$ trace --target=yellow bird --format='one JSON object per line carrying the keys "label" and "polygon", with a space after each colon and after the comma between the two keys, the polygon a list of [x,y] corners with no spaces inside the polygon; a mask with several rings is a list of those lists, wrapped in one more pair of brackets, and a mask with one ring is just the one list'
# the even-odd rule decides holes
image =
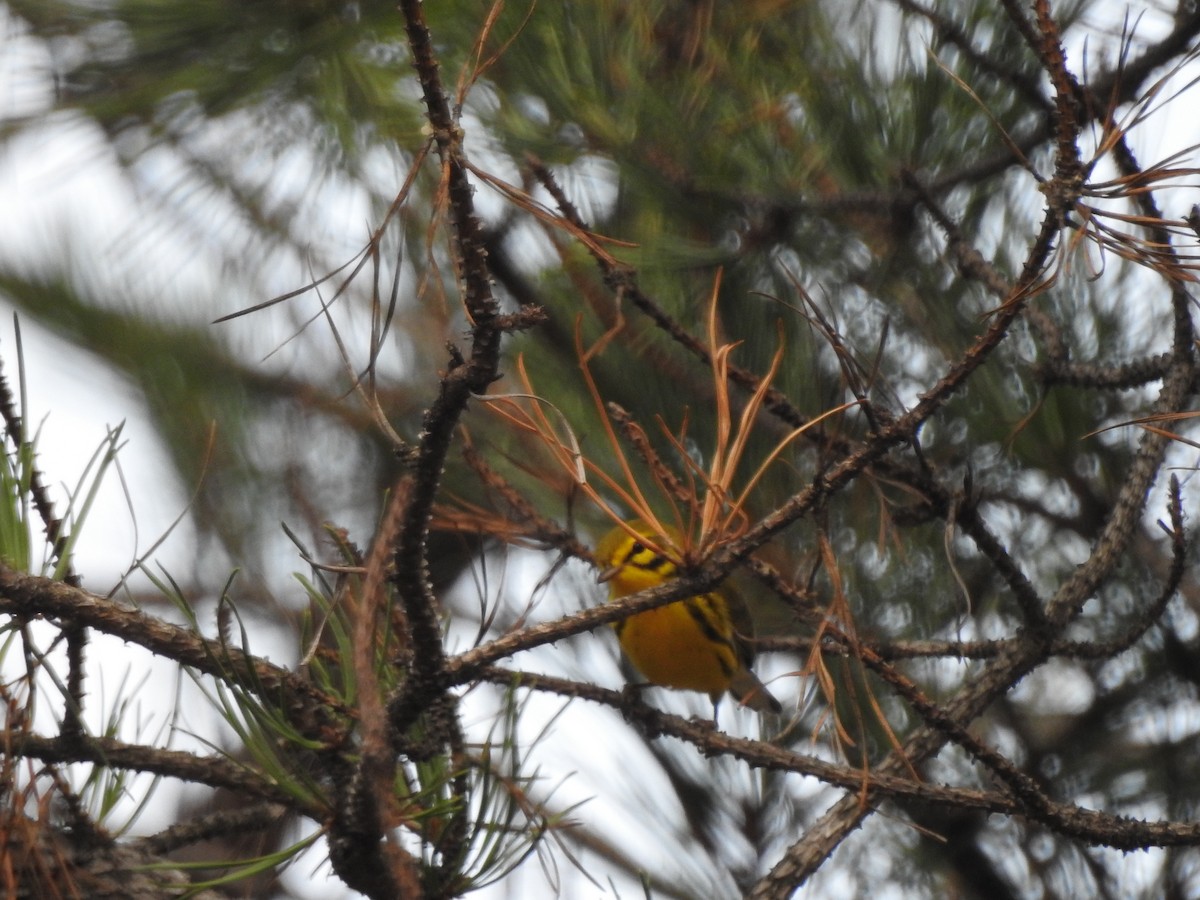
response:
{"label": "yellow bird", "polygon": [[[707,693],[715,706],[726,690],[741,704],[761,712],[779,713],[782,707],[750,669],[754,654],[746,639],[752,636],[752,624],[744,604],[729,588],[722,588],[637,614],[613,624],[623,651],[635,668],[652,684]],[[678,564],[651,547],[651,543],[663,549],[663,541],[645,522],[638,520],[628,523],[645,541],[618,527],[609,532],[597,546],[596,559],[602,570],[598,580],[609,583],[612,600],[659,585],[678,576]]]}

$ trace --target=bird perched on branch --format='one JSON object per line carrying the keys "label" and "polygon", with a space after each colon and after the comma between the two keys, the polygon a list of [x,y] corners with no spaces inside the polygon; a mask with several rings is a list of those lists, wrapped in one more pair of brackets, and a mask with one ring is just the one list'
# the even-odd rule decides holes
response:
{"label": "bird perched on branch", "polygon": [[[752,624],[744,603],[728,584],[718,589],[689,597],[613,623],[623,652],[636,669],[652,684],[707,693],[715,707],[727,690],[740,704],[760,712],[780,713],[782,706],[750,669],[755,654],[748,641],[752,636]],[[611,600],[627,596],[679,577],[679,563],[667,554],[681,542],[672,529],[662,536],[640,519],[609,531],[596,548],[596,558],[601,569],[599,580],[609,584]]]}

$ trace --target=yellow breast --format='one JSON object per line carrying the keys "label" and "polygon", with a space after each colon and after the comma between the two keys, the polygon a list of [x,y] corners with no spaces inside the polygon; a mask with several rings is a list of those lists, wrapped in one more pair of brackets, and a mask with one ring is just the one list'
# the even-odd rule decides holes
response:
{"label": "yellow breast", "polygon": [[720,696],[729,688],[731,679],[738,666],[735,650],[730,642],[728,618],[722,615],[723,600],[713,604],[708,597],[695,597],[633,616],[615,625],[622,649],[632,664],[651,683],[678,689],[701,691],[712,696]]}
{"label": "yellow breast", "polygon": [[[753,703],[756,707],[776,703],[747,668],[747,659],[734,626],[730,605],[722,594],[716,590],[635,615],[614,624],[623,651],[635,668],[651,683],[671,688],[706,692],[715,703],[728,690],[734,689],[739,701]],[[603,570],[600,580],[608,582],[612,599],[621,598],[675,579],[679,570],[669,551],[680,542],[672,531],[667,542],[639,520],[631,524],[644,541],[620,528],[614,529],[598,544],[596,557]],[[754,699],[761,690],[764,700]]]}

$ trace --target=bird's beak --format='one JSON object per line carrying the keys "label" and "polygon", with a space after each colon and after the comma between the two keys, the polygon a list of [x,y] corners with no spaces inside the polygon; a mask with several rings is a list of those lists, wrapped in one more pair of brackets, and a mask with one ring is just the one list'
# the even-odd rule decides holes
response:
{"label": "bird's beak", "polygon": [[612,580],[620,572],[621,568],[620,566],[611,566],[598,573],[597,578],[597,582],[602,584]]}

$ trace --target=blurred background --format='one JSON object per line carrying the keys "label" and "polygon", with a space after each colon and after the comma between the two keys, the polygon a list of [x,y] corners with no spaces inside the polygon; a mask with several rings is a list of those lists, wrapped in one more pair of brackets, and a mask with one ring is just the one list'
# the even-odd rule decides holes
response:
{"label": "blurred background", "polygon": [[[302,657],[310,559],[339,562],[330,524],[365,551],[402,462],[377,413],[412,441],[447,363],[446,344],[466,337],[435,159],[421,160],[428,135],[400,15],[388,3],[8,0],[0,5],[0,303],[0,366],[23,387],[39,465],[60,509],[79,525],[72,562],[90,591],[118,591],[155,615],[180,618],[145,572],[174,581],[208,633],[222,594],[234,599],[256,653],[291,667]],[[578,354],[608,336],[589,368],[602,399],[620,404],[670,454],[658,417],[700,466],[711,460],[716,422],[712,372],[618,290],[571,234],[535,215],[537,203],[556,209],[543,170],[662,313],[701,341],[718,271],[715,321],[737,364],[761,377],[784,348],[774,385],[801,416],[816,417],[864,394],[895,415],[917,401],[985,328],[998,299],[960,271],[910,188],[917,178],[1000,273],[1014,280],[1043,213],[1038,179],[1053,173],[1052,91],[1037,59],[1001,3],[668,0],[485,5],[447,0],[426,8],[446,85],[460,85],[461,118],[496,289],[505,311],[536,303],[548,323],[506,339],[499,396],[534,389],[599,464],[614,464]],[[1154,184],[1162,215],[1179,226],[1197,200],[1191,4],[1055,3],[1070,70],[1112,108],[1091,118],[1079,142],[1095,217],[1064,232],[1052,283],[970,383],[921,433],[922,451],[944,488],[974,492],[982,516],[1044,598],[1085,559],[1129,468],[1138,430],[1114,427],[1146,413],[1159,388],[1151,362],[1171,346],[1170,286],[1137,235],[1130,185],[1119,182],[1105,139],[1122,130],[1142,167],[1179,169]],[[482,896],[738,896],[759,878],[840,793],[796,775],[766,774],[672,741],[646,742],[614,710],[529,691],[518,724],[537,804],[556,825],[523,866],[496,869]],[[1196,594],[1191,581],[1136,647],[1108,659],[1052,658],[996,704],[978,726],[998,748],[1060,797],[1136,817],[1193,819],[1196,801]],[[1020,616],[995,568],[893,470],[875,469],[759,553],[822,603],[844,591],[859,635],[882,644],[995,639],[1014,633]],[[801,896],[1200,896],[1200,856],[1188,848],[1125,854],[1086,847],[1019,820],[900,805],[870,819],[804,887]],[[515,525],[487,536],[435,522],[430,555],[451,653],[600,602],[593,571],[529,539],[481,473],[455,450],[444,479],[445,511],[486,509]],[[236,736],[171,666],[101,638],[88,655],[109,699],[91,709],[97,730],[122,702],[138,708],[120,724],[127,739],[236,752]],[[760,634],[779,643],[755,667],[787,707],[786,743],[832,761],[887,752],[886,729],[867,721],[848,746],[830,734],[827,698],[803,675],[811,629],[776,598],[751,594]],[[529,440],[476,402],[462,422],[471,444],[544,516],[590,544],[610,525]],[[1071,634],[1095,642],[1125,630],[1162,585],[1165,474],[1153,490],[1140,538]],[[789,445],[745,502],[754,520],[792,498],[873,426],[853,409]],[[628,677],[608,628],[517,654],[513,666],[619,689]],[[142,810],[150,778],[128,783],[110,826],[150,834],[216,800],[162,785]],[[227,889],[231,896],[340,897],[319,842],[289,867]],[[463,727],[482,744],[504,708],[505,690],[481,682],[463,693]],[[976,664],[947,654],[907,663],[931,695],[953,696]],[[764,413],[748,444],[747,477],[795,424]],[[1044,364],[1066,359],[1127,378],[1053,380]],[[708,715],[707,698],[652,690],[649,701],[687,715]],[[744,710],[722,709],[722,729],[757,737],[765,725]],[[968,764],[951,752],[926,777],[972,780]],[[895,697],[882,696],[889,727],[902,736],[915,722]],[[1178,440],[1168,464],[1188,483],[1195,449]],[[313,822],[263,839],[282,847],[314,832]],[[514,377],[519,354],[531,385]]]}

